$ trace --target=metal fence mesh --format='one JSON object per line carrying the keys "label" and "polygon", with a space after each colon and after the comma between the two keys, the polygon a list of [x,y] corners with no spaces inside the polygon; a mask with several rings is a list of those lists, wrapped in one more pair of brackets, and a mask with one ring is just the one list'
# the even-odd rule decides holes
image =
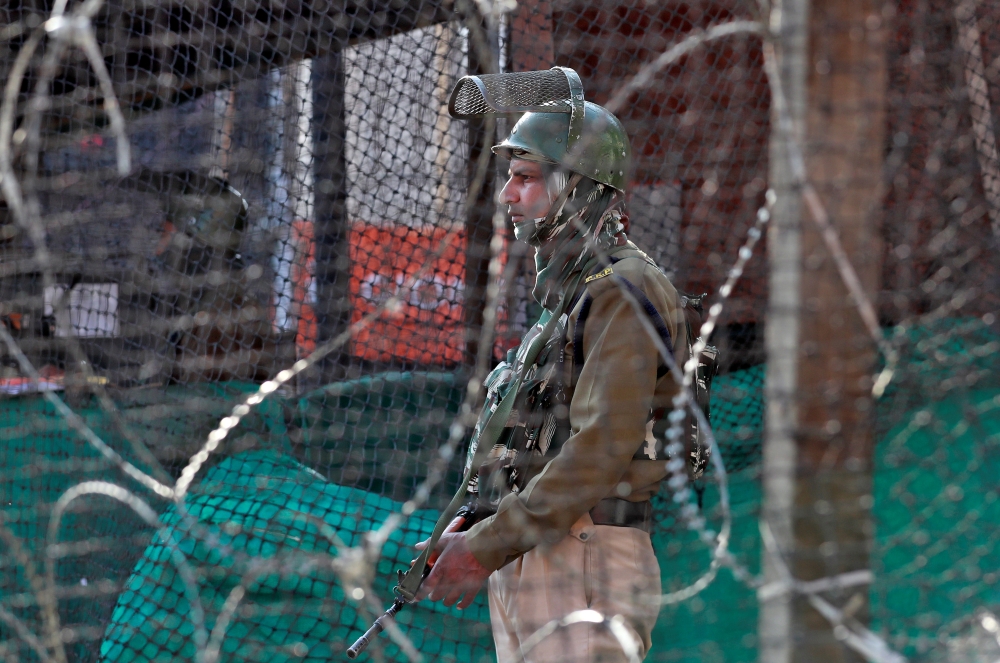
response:
{"label": "metal fence mesh", "polygon": [[[498,222],[496,195],[508,167],[489,153],[515,119],[463,122],[447,113],[452,88],[463,75],[571,67],[579,72],[588,100],[614,108],[633,144],[628,233],[687,294],[705,294],[723,366],[711,392],[717,462],[693,487],[665,485],[654,499],[653,545],[660,565],[663,596],[649,661],[851,660],[986,661],[1000,657],[996,479],[1000,458],[997,308],[1000,170],[993,108],[1000,104],[1000,11],[977,1],[813,2],[804,27],[781,28],[767,2],[617,0],[420,1],[90,0],[81,3],[17,0],[0,9],[0,70],[6,85],[0,119],[0,657],[6,661],[337,660],[390,601],[396,571],[406,567],[461,479],[466,404],[476,405],[477,355],[496,365],[538,319],[532,258]],[[371,645],[369,660],[495,661],[486,597],[464,612],[424,602],[399,613],[400,632]],[[778,476],[783,423],[793,410],[794,470]],[[787,237],[795,237],[795,279],[779,270]],[[798,73],[799,86],[775,87],[777,69]],[[771,610],[791,605],[784,632]],[[788,374],[795,389],[774,392]]]}

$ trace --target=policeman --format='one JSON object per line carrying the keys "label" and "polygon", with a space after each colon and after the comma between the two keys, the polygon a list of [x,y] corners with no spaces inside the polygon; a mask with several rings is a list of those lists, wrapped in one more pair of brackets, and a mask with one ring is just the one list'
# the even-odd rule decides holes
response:
{"label": "policeman", "polygon": [[[658,328],[660,338],[683,366],[687,342],[680,297],[662,271],[626,237],[625,189],[630,165],[630,144],[620,121],[604,108],[588,102],[578,106],[582,114],[527,112],[493,152],[510,161],[509,178],[499,198],[508,208],[516,237],[535,247],[537,280],[532,294],[546,310],[519,347],[487,377],[487,401],[475,435],[508,395],[515,400],[505,427],[470,485],[470,505],[464,515],[478,522],[467,531],[445,532],[434,549],[439,555],[418,596],[466,608],[488,578],[491,619],[499,663],[522,661],[549,662],[627,661],[621,642],[605,625],[583,620],[558,630],[527,650],[524,646],[540,627],[576,611],[593,610],[607,618],[620,614],[641,656],[648,652],[659,606],[660,572],[649,537],[651,501],[666,473],[661,447],[651,433],[679,388],[664,366],[649,328]],[[551,332],[542,350],[529,357],[528,347],[547,327]]]}

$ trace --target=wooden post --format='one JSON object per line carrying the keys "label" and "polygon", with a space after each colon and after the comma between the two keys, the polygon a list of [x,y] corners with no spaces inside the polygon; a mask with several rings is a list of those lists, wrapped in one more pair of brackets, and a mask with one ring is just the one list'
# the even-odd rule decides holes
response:
{"label": "wooden post", "polygon": [[[335,52],[314,59],[312,70],[315,203],[314,212],[316,306],[317,330],[317,345],[321,345],[345,331],[350,323],[349,279],[350,267],[348,248],[350,227],[347,211],[346,125],[344,92],[345,75],[343,53]],[[313,379],[323,384],[343,377],[350,346],[345,345],[322,362]]]}
{"label": "wooden post", "polygon": [[[873,531],[870,512],[873,450],[871,380],[875,367],[875,346],[814,223],[803,223],[803,307],[800,373],[799,489],[796,498],[794,574],[806,580],[867,568]],[[807,169],[869,298],[876,298],[881,270],[878,227],[883,207],[883,165],[885,148],[887,69],[881,1],[869,0],[812,0],[806,154]],[[798,598],[793,613],[803,617],[798,630],[794,661],[846,661],[858,658],[836,639],[830,624]],[[840,606],[849,605],[855,618],[866,622],[868,590],[866,586],[827,596]]]}
{"label": "wooden post", "polygon": [[[772,311],[768,320],[769,382],[773,374],[782,378],[789,413],[784,419],[772,415],[783,403],[768,401],[768,436],[765,446],[765,518],[776,517],[776,535],[796,578],[805,581],[868,568],[872,532],[871,517],[872,423],[871,378],[875,368],[875,347],[814,222],[802,209],[801,227],[800,297],[797,308],[798,348],[777,341],[789,328],[775,305],[775,266],[779,257],[772,254]],[[817,190],[868,297],[876,297],[881,253],[877,241],[883,194],[882,178],[885,138],[885,101],[887,82],[882,5],[872,0],[814,0],[800,10],[808,15],[808,56],[798,74],[805,77],[804,109],[795,118],[804,129],[802,138],[809,179]],[[781,639],[766,622],[774,606],[761,606],[761,661],[854,661],[860,658],[837,639],[834,627],[813,609],[804,596],[784,601]],[[867,620],[867,588],[826,593],[826,598],[861,621]],[[779,463],[779,452],[794,457],[794,473],[789,477],[787,463]],[[794,381],[780,371],[782,364],[796,363]],[[780,480],[767,475],[777,464],[784,473]],[[768,385],[768,399],[779,396],[776,385]],[[772,175],[780,174],[781,166],[772,162]],[[777,354],[792,351],[790,358]]]}
{"label": "wooden post", "polygon": [[[496,158],[491,155],[478,196],[467,200],[466,223],[466,258],[463,321],[465,332],[465,364],[470,367],[475,366],[479,349],[478,344],[483,322],[488,281],[488,271],[495,205]],[[468,124],[469,158],[467,172],[470,185],[479,175],[478,164],[483,150],[489,150],[495,137],[494,122],[481,119],[471,119]],[[497,33],[480,15],[471,14],[468,20],[480,20],[490,48],[489,61],[482,61],[483,53],[470,43],[468,60],[470,74],[494,73],[498,70]]]}

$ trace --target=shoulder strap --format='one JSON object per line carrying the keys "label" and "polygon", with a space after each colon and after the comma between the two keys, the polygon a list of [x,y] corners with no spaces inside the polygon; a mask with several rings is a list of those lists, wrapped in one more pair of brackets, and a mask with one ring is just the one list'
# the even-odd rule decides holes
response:
{"label": "shoulder strap", "polygon": [[573,350],[574,354],[574,372],[578,375],[584,363],[583,342],[584,326],[589,315],[593,299],[588,293],[584,295],[579,314],[575,323],[573,340],[574,346]]}
{"label": "shoulder strap", "polygon": [[[643,291],[624,277],[611,273],[612,278],[616,279],[636,300],[640,304],[656,330],[665,347],[672,353],[673,347],[672,337],[661,315]],[[593,298],[590,294],[586,293],[580,306],[580,311],[574,326],[574,371],[578,374],[584,364],[583,336],[585,323],[589,316]],[[660,361],[657,371],[657,379],[661,378],[669,369]],[[611,264],[617,263],[619,259],[611,258]]]}

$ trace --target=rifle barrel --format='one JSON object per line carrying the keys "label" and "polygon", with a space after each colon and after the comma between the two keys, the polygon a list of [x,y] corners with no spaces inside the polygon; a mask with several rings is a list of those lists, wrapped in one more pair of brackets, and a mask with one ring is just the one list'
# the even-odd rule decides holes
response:
{"label": "rifle barrel", "polygon": [[406,604],[401,600],[396,599],[393,603],[372,625],[346,652],[348,658],[353,660],[365,650],[369,645],[384,629],[387,621],[393,619],[395,615]]}

